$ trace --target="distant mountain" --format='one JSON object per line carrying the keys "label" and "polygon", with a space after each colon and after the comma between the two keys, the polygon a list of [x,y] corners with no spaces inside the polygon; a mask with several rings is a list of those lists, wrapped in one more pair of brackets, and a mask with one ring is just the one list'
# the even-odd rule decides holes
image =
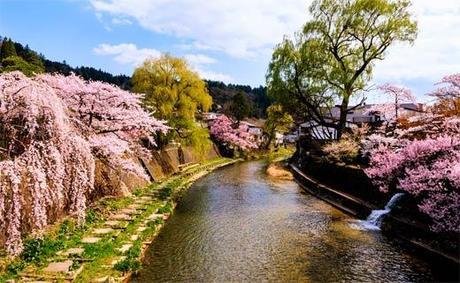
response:
{"label": "distant mountain", "polygon": [[[10,39],[0,37],[0,46],[6,41],[10,46],[13,42],[14,47],[8,46],[16,50],[7,50],[8,54],[1,54],[4,48],[0,49],[0,58],[3,58],[13,53],[27,62],[32,64],[39,65],[41,72],[52,73],[58,73],[68,75],[72,72],[82,77],[87,80],[93,80],[102,81],[116,85],[123,89],[127,90],[131,90],[131,77],[123,74],[115,75],[96,68],[83,66],[77,67],[70,66],[66,61],[60,62],[49,60],[42,54],[30,49],[28,45],[24,46],[21,43],[15,42]],[[251,117],[261,118],[265,117],[265,110],[273,101],[267,94],[266,88],[262,86],[255,88],[247,85],[227,84],[217,81],[211,81],[207,80],[206,82],[210,94],[214,100],[213,110],[223,111],[228,104],[231,103],[233,96],[240,92],[246,96],[251,106]]]}
{"label": "distant mountain", "polygon": [[265,112],[268,106],[273,103],[273,99],[268,96],[266,87],[260,86],[256,88],[247,85],[227,84],[217,81],[212,81],[206,80],[209,92],[213,99],[213,111],[222,111],[226,108],[226,104],[231,103],[232,99],[237,93],[241,93],[245,95],[248,99],[251,105],[252,110],[250,116],[258,118],[262,118],[265,117]]}
{"label": "distant mountain", "polygon": [[15,56],[15,58],[22,58],[26,63],[30,63],[34,66],[39,66],[39,72],[54,73],[60,73],[65,75],[69,75],[72,72],[82,77],[87,80],[95,80],[107,82],[118,86],[126,90],[130,89],[130,77],[125,75],[113,75],[107,72],[91,67],[87,67],[83,66],[74,68],[67,64],[66,61],[58,62],[47,59],[44,55],[30,49],[28,45],[24,46],[21,43],[15,42],[10,39],[0,37],[0,46],[8,44],[9,49],[1,48],[0,51],[0,59],[4,59],[10,56]]}

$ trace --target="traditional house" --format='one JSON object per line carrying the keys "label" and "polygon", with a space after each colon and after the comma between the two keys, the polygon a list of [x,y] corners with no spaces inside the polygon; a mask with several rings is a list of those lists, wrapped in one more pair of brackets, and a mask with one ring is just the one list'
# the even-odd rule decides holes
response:
{"label": "traditional house", "polygon": [[[354,126],[360,126],[364,124],[369,124],[381,122],[386,120],[385,116],[377,111],[372,111],[372,109],[378,109],[379,104],[366,104],[358,107],[352,106],[348,109],[353,109],[347,113],[346,127],[350,128]],[[298,136],[307,135],[307,134],[318,140],[324,140],[335,139],[337,136],[337,132],[335,128],[327,127],[320,125],[314,121],[309,121],[299,125]],[[398,112],[400,117],[405,117],[417,115],[424,112],[425,108],[424,104],[418,103],[404,103],[399,105]],[[338,121],[340,117],[340,106],[335,106],[330,111],[329,117],[325,116],[325,121]]]}

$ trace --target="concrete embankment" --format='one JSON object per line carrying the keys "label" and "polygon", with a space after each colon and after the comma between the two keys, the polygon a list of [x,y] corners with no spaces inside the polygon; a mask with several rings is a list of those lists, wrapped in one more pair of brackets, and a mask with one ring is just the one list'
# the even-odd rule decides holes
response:
{"label": "concrete embankment", "polygon": [[[445,265],[447,270],[452,271],[454,277],[458,270],[460,270],[460,262],[459,253],[454,250],[448,251],[450,248],[441,248],[429,243],[434,239],[438,240],[439,236],[429,230],[427,226],[422,225],[416,222],[401,218],[390,214],[386,220],[386,224],[382,227],[383,232],[403,240],[412,248],[418,250],[420,254],[424,255],[432,259],[435,264]],[[381,208],[368,201],[362,199],[342,190],[336,186],[332,187],[324,184],[308,174],[304,172],[294,164],[290,164],[290,167],[296,180],[306,192],[310,193],[349,214],[358,218],[365,219],[373,210]],[[337,177],[332,174],[330,178]]]}

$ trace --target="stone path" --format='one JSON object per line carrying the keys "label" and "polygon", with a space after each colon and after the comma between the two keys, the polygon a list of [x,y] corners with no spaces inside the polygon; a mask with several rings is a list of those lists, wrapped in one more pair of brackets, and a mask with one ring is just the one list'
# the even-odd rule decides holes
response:
{"label": "stone path", "polygon": [[84,249],[82,248],[71,248],[65,251],[59,252],[58,251],[57,255],[67,256],[76,255],[81,255],[84,251]]}
{"label": "stone path", "polygon": [[71,260],[65,260],[67,261],[59,262],[53,262],[48,265],[43,271],[46,272],[54,273],[59,272],[65,273],[69,272],[72,265],[73,265],[73,261]]}
{"label": "stone path", "polygon": [[[158,208],[166,205],[169,201],[158,201],[157,197],[159,190],[168,184],[175,181],[179,178],[189,178],[184,181],[183,186],[186,187],[194,180],[203,175],[201,171],[214,166],[220,162],[216,161],[208,164],[201,168],[201,165],[193,166],[182,171],[181,174],[155,187],[155,191],[148,192],[141,196],[132,196],[133,203],[125,207],[118,210],[111,215],[100,225],[89,230],[81,240],[85,247],[93,245],[103,241],[113,241],[121,235],[127,235],[125,239],[116,249],[121,255],[113,258],[109,265],[101,265],[105,268],[111,269],[117,263],[125,259],[127,256],[121,256],[131,249],[136,241],[142,240],[142,234],[150,227],[149,223],[159,218],[166,220],[170,217],[169,213],[163,213],[154,212],[147,216],[143,216],[144,211],[151,205],[155,204]],[[79,263],[92,260],[90,259],[75,258],[75,256],[81,257],[86,250],[80,246],[67,249],[56,254],[61,258],[56,258],[54,262],[50,262],[42,271],[44,273],[32,274],[22,274],[22,281],[32,282],[31,279],[46,280],[51,279],[52,282],[63,279],[70,282],[84,269],[84,264],[81,264],[77,270],[73,270],[75,263]],[[103,276],[91,282],[123,281],[123,277],[115,279],[111,276]],[[137,223],[132,234],[126,233],[126,229],[130,223]],[[150,244],[151,239],[144,239],[142,242],[143,247]],[[158,223],[153,230],[156,232],[164,225]],[[62,276],[50,276],[42,274],[53,274]],[[34,281],[37,282],[49,282],[47,281]],[[63,260],[63,257],[68,259]],[[139,220],[139,222],[133,222]]]}
{"label": "stone path", "polygon": [[102,239],[101,238],[95,237],[84,237],[81,241],[82,243],[89,244],[93,244],[98,242]]}
{"label": "stone path", "polygon": [[93,229],[92,232],[93,234],[104,235],[104,234],[108,234],[114,231],[112,228],[96,228],[98,229]]}

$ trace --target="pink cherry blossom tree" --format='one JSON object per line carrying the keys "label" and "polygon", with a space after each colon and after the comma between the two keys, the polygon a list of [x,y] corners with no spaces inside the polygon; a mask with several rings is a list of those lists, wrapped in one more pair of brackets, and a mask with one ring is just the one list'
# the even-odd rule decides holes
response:
{"label": "pink cherry blossom tree", "polygon": [[445,136],[438,138],[412,141],[399,152],[384,146],[381,146],[373,152],[369,168],[364,171],[378,187],[384,192],[397,189],[411,194],[417,201],[420,210],[430,216],[433,221],[432,229],[436,231],[451,231],[460,232],[460,136]]}
{"label": "pink cherry blossom tree", "polygon": [[[363,142],[364,150],[370,154],[370,166],[365,171],[375,185],[385,192],[400,190],[407,192],[414,197],[418,204],[420,211],[430,216],[433,222],[432,227],[433,231],[449,231],[460,232],[460,118],[456,116],[446,116],[441,114],[428,112],[407,119],[404,126],[397,130],[391,138],[376,135],[369,137]],[[445,103],[446,99],[454,99],[459,97],[459,75],[452,75],[444,78],[442,82],[450,85],[440,88],[431,94],[440,98],[440,103]]]}
{"label": "pink cherry blossom tree", "polygon": [[95,176],[95,160],[99,158],[114,168],[121,167],[142,177],[146,177],[143,169],[122,157],[132,151],[141,149],[139,138],[149,136],[157,131],[164,131],[168,130],[164,123],[156,120],[141,108],[139,96],[121,90],[108,84],[96,82],[87,82],[76,76],[44,75],[29,79],[19,72],[0,75],[0,228],[0,232],[5,234],[7,252],[14,255],[20,253],[22,246],[21,237],[27,226],[35,233],[40,233],[51,220],[50,215],[66,212],[75,216],[80,223],[84,220],[87,198],[94,188]]}
{"label": "pink cherry blossom tree", "polygon": [[443,85],[444,86],[440,87],[430,94],[431,95],[440,98],[460,98],[460,73],[456,73],[458,74],[454,74],[446,76],[437,84]]}
{"label": "pink cherry blossom tree", "polygon": [[440,108],[438,112],[449,115],[453,115],[460,116],[460,73],[449,75],[450,76],[445,76],[438,85],[442,85],[433,92],[428,95],[430,95],[438,98],[441,103],[438,103],[437,108]]}
{"label": "pink cherry blossom tree", "polygon": [[415,102],[415,97],[411,91],[406,88],[393,85],[387,83],[380,86],[377,88],[381,91],[389,98],[394,102],[389,103],[377,104],[366,111],[366,113],[374,113],[376,112],[383,116],[388,123],[392,123],[397,121],[399,117],[399,112],[402,103]]}
{"label": "pink cherry blossom tree", "polygon": [[155,119],[148,113],[142,109],[141,104],[142,95],[130,93],[110,84],[96,81],[92,82],[85,81],[73,74],[68,76],[44,74],[36,78],[44,82],[56,90],[56,92],[63,100],[69,108],[71,117],[76,127],[80,128],[81,132],[86,134],[95,155],[102,160],[114,165],[122,165],[124,170],[129,171],[145,178],[144,170],[136,163],[121,158],[125,154],[139,153],[142,149],[137,141],[141,138],[149,139],[151,145],[155,143],[151,133],[160,132],[166,133],[169,128],[164,125],[164,121],[159,121]]}
{"label": "pink cherry blossom tree", "polygon": [[220,115],[210,123],[210,134],[218,141],[228,146],[240,149],[244,151],[252,149],[257,149],[258,145],[254,136],[248,132],[247,126],[243,124],[238,125],[233,121],[225,115]]}

